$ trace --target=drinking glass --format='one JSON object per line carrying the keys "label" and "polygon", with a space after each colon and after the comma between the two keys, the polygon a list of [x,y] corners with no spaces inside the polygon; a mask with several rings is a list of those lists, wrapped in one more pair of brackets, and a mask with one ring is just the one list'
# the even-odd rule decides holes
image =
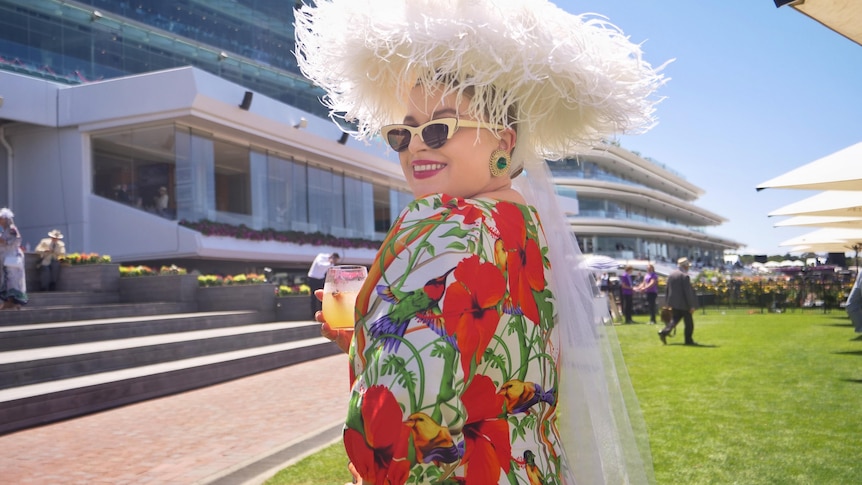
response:
{"label": "drinking glass", "polygon": [[324,318],[331,328],[353,328],[355,324],[354,309],[357,296],[367,276],[367,271],[364,266],[354,265],[337,265],[329,268],[326,275],[323,291],[322,309]]}

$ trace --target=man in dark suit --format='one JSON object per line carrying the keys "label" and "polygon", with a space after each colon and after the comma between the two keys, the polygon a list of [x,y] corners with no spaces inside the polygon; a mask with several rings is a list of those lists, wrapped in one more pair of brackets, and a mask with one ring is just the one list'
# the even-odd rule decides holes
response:
{"label": "man in dark suit", "polygon": [[682,318],[684,325],[685,345],[697,345],[693,338],[694,325],[693,314],[696,310],[697,299],[687,272],[691,263],[686,258],[679,258],[678,263],[678,268],[669,275],[666,287],[666,304],[672,308],[672,318],[663,329],[658,332],[659,338],[666,345],[666,338]]}

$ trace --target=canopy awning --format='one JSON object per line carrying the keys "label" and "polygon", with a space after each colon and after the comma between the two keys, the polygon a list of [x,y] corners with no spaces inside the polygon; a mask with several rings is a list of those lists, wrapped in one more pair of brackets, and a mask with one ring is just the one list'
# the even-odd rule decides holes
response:
{"label": "canopy awning", "polygon": [[[862,191],[832,190],[822,192],[797,202],[792,203],[769,213],[768,216],[787,216],[796,215],[819,216],[848,217],[862,217]],[[862,166],[862,159],[859,164]]]}
{"label": "canopy awning", "polygon": [[862,3],[857,0],[806,1],[794,0],[774,0],[777,7],[788,4],[796,10],[820,23],[826,27],[862,46]]}
{"label": "canopy awning", "polygon": [[856,144],[802,166],[758,185],[756,190],[762,190],[768,188],[778,188],[824,190],[855,190],[862,191],[862,142]]}
{"label": "canopy awning", "polygon": [[824,244],[840,246],[845,246],[847,251],[855,244],[862,242],[862,228],[823,228],[796,237],[785,241],[779,244],[779,246],[811,246],[819,244]]}
{"label": "canopy awning", "polygon": [[790,253],[806,253],[810,252],[817,253],[831,252],[838,253],[846,253],[855,250],[854,245],[849,243],[827,243],[815,243],[791,247],[788,251]]}
{"label": "canopy awning", "polygon": [[814,226],[823,227],[835,227],[840,228],[844,227],[855,228],[862,228],[862,217],[845,217],[823,216],[809,216],[803,215],[789,218],[776,223],[774,227]]}

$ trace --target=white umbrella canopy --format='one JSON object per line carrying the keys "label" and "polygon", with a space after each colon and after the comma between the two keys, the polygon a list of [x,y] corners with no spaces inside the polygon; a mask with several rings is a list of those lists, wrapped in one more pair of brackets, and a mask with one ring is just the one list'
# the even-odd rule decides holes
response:
{"label": "white umbrella canopy", "polygon": [[[768,216],[791,216],[798,215],[844,217],[862,217],[862,191],[834,190],[828,190],[794,203],[789,204],[769,213]],[[862,168],[862,158],[858,165]]]}
{"label": "white umbrella canopy", "polygon": [[[819,253],[831,252],[838,253],[844,253],[853,252],[855,248],[854,248],[853,243],[847,242],[835,242],[831,243],[825,242],[815,243],[807,245],[794,246],[788,250],[788,253],[810,253],[808,252]],[[862,246],[860,246],[860,251],[862,251]]]}
{"label": "white umbrella canopy", "polygon": [[806,216],[802,215],[789,218],[775,223],[774,227],[816,226],[821,227],[852,228],[862,228],[862,217],[846,217],[824,216]]}
{"label": "white umbrella canopy", "polygon": [[797,168],[758,185],[757,190],[769,188],[808,189],[817,190],[857,190],[862,191],[862,142],[856,144]]}
{"label": "white umbrella canopy", "polygon": [[595,272],[614,271],[618,269],[620,265],[620,262],[613,258],[608,256],[595,254],[588,254],[584,256],[582,265],[588,269]]}
{"label": "white umbrella canopy", "polygon": [[779,244],[779,246],[812,246],[817,244],[844,245],[851,247],[858,242],[862,240],[862,228],[822,228],[785,241]]}
{"label": "white umbrella canopy", "polygon": [[776,0],[776,5],[778,6],[790,3],[791,7],[836,32],[857,43],[862,45],[862,4],[856,0],[845,0],[798,2],[791,2],[787,0]]}

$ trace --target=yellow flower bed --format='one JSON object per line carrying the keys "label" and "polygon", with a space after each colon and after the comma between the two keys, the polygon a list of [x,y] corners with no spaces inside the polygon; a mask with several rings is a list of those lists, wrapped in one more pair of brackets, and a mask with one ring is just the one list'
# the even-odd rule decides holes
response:
{"label": "yellow flower bed", "polygon": [[107,255],[100,255],[96,253],[70,253],[65,255],[62,261],[68,264],[73,265],[96,264],[106,264],[111,263],[111,257]]}
{"label": "yellow flower bed", "polygon": [[252,273],[250,274],[241,274],[223,277],[216,275],[199,275],[198,280],[199,286],[204,287],[218,286],[239,285],[261,284],[266,283],[266,276]]}
{"label": "yellow flower bed", "polygon": [[311,290],[310,286],[303,284],[299,285],[279,285],[277,292],[277,296],[309,295],[311,294]]}

